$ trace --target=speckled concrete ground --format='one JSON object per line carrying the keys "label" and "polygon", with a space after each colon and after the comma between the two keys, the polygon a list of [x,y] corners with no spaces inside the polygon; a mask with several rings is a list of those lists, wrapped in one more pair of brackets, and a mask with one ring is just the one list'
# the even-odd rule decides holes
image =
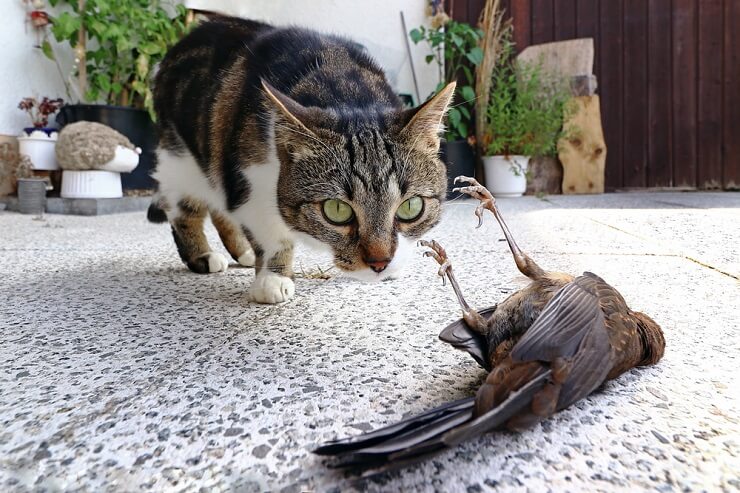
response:
{"label": "speckled concrete ground", "polygon": [[[298,278],[296,299],[282,306],[248,305],[244,295],[254,271],[235,267],[223,275],[201,276],[187,272],[178,259],[167,226],[147,224],[142,213],[102,217],[47,216],[42,220],[0,211],[0,491],[263,491],[343,491],[355,488],[389,491],[737,490],[740,486],[740,415],[738,377],[740,284],[740,194],[644,194],[512,199],[499,201],[520,244],[545,267],[575,272],[591,269],[619,288],[633,308],[646,311],[665,328],[667,355],[657,367],[630,371],[591,397],[525,433],[493,433],[422,464],[357,486],[308,453],[320,441],[366,430],[453,399],[471,395],[484,374],[466,355],[439,343],[436,333],[459,315],[451,291],[440,283],[431,260],[415,257],[405,278],[380,284],[362,284],[339,277],[323,280],[313,275],[327,260],[305,251],[297,256],[307,276]],[[443,224],[430,236],[445,244],[470,301],[479,307],[497,301],[522,284],[492,217],[476,231],[472,202],[449,203]]]}

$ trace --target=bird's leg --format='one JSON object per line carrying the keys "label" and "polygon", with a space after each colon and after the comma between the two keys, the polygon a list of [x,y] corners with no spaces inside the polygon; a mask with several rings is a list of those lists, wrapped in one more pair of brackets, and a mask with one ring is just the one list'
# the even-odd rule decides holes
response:
{"label": "bird's leg", "polygon": [[449,280],[454,292],[463,311],[463,318],[470,328],[484,335],[487,330],[487,322],[476,310],[472,309],[463,297],[461,290],[452,270],[452,266],[443,247],[434,240],[431,241],[419,240],[418,244],[431,249],[424,252],[424,256],[434,258],[440,266],[438,271],[438,275],[443,278],[443,285],[445,277]]}
{"label": "bird's leg", "polygon": [[521,273],[533,280],[539,279],[547,273],[541,268],[527,255],[519,248],[509,230],[497,206],[494,198],[488,189],[483,186],[473,178],[462,176],[455,177],[454,183],[466,182],[471,184],[465,187],[455,188],[453,191],[464,193],[480,201],[475,213],[479,220],[478,228],[482,225],[482,219],[483,211],[486,209],[492,212],[500,226],[512,253],[516,264]]}

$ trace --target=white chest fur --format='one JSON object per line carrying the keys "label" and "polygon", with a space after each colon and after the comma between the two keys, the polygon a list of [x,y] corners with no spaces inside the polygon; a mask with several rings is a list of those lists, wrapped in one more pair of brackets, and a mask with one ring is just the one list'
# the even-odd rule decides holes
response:
{"label": "white chest fur", "polygon": [[279,212],[277,200],[277,187],[280,170],[280,163],[272,144],[266,162],[251,165],[242,172],[250,185],[248,200],[241,206],[230,213],[236,222],[246,227],[265,252],[267,258],[285,248],[285,241],[293,242],[290,229],[284,221]]}

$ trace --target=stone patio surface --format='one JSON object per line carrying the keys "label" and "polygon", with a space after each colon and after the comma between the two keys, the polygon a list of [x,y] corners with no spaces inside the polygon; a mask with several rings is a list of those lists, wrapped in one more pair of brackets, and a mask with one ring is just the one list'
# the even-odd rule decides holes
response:
{"label": "stone patio surface", "polygon": [[[595,196],[506,199],[498,202],[519,244],[544,267],[572,272],[595,271],[620,290],[632,308],[646,312],[663,326],[668,348],[658,366],[629,372],[586,399],[525,433],[494,432],[418,465],[357,484],[309,453],[319,442],[384,425],[447,401],[472,395],[484,376],[472,359],[438,341],[437,333],[460,315],[451,290],[440,282],[433,261],[416,255],[403,279],[366,285],[329,272],[328,280],[319,272],[331,265],[325,257],[303,250],[297,254],[296,298],[280,306],[249,305],[244,294],[255,272],[234,266],[224,274],[204,276],[190,273],[180,262],[167,226],[148,224],[142,212],[100,217],[47,216],[39,218],[0,211],[0,491],[349,491],[356,489],[374,491],[737,491],[740,487],[740,193],[636,193]],[[443,223],[429,235],[446,246],[469,302],[479,307],[491,305],[523,284],[492,216],[476,231],[472,200],[448,203]]]}

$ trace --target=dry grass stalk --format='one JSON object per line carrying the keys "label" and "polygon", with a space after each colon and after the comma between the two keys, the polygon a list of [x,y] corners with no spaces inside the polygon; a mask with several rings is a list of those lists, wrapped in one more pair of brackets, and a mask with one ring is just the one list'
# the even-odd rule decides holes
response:
{"label": "dry grass stalk", "polygon": [[479,26],[484,33],[480,46],[483,51],[483,60],[476,68],[476,102],[475,106],[476,114],[476,141],[479,149],[483,154],[487,148],[486,135],[486,119],[491,87],[491,79],[494,68],[502,51],[504,38],[512,27],[511,19],[504,20],[505,11],[501,6],[501,0],[487,0],[479,20]]}

